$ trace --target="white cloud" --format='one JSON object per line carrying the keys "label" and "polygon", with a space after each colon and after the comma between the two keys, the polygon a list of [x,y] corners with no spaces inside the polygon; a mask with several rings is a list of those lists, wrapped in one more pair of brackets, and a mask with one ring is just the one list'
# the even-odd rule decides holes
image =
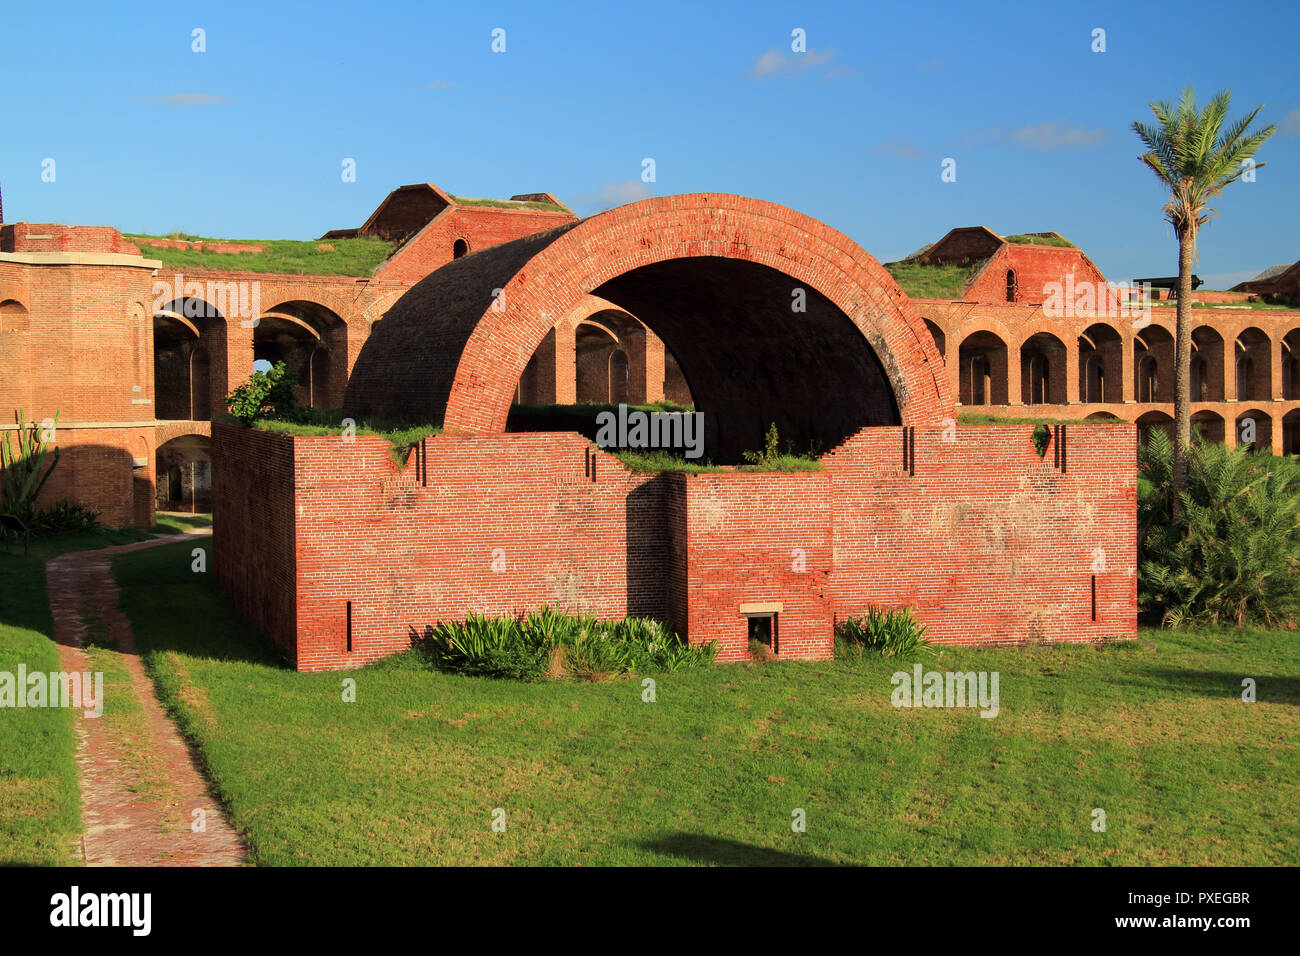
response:
{"label": "white cloud", "polygon": [[923,158],[929,154],[909,136],[893,139],[878,146],[871,151],[875,154],[902,158]]}
{"label": "white cloud", "polygon": [[1110,131],[1103,127],[1090,128],[1053,121],[1048,121],[1010,129],[994,127],[969,133],[962,138],[965,143],[974,145],[990,143],[1018,145],[1039,150],[1075,149],[1090,149],[1110,139]]}
{"label": "white cloud", "polygon": [[595,189],[587,191],[574,198],[574,206],[593,211],[600,211],[649,198],[652,194],[647,184],[636,178],[605,183]]}
{"label": "white cloud", "polygon": [[820,52],[810,50],[804,53],[787,53],[778,48],[772,48],[757,57],[751,68],[751,74],[761,78],[779,74],[798,72],[824,65],[830,61],[835,52],[829,50]]}
{"label": "white cloud", "polygon": [[202,93],[183,93],[152,97],[137,97],[139,101],[161,104],[179,108],[187,108],[223,104],[230,101],[225,97],[217,95]]}
{"label": "white cloud", "polygon": [[1284,137],[1291,138],[1300,138],[1300,106],[1288,112],[1283,118],[1279,125],[1280,132]]}

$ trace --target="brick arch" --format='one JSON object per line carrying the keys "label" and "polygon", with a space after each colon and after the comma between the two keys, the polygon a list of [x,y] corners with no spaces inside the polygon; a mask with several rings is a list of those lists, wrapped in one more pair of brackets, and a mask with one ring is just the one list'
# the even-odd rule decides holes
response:
{"label": "brick arch", "polygon": [[[776,382],[801,404],[816,394],[824,401],[817,414],[836,413],[835,405],[860,404],[841,413],[842,424],[867,405],[866,384],[857,395],[845,369],[858,358],[824,348],[812,355],[791,332],[792,288],[805,288],[809,306],[804,328],[852,349],[865,342],[894,405],[890,415],[906,424],[936,424],[955,412],[943,364],[917,311],[880,264],[851,240],[824,224],[776,204],[731,195],[694,194],[646,200],[455,260],[418,284],[392,311],[358,358],[344,407],[350,412],[413,420],[441,420],[450,431],[502,432],[519,375],[546,334],[592,292],[634,315],[672,348],[688,377],[694,370],[716,371],[703,347],[644,308],[650,288],[674,287],[700,294],[702,275],[717,276],[725,287],[712,292],[754,297],[753,277],[763,281],[762,312],[746,341],[713,341],[730,356],[754,360],[759,338],[779,339],[787,354],[770,344],[763,358],[778,357],[787,363],[762,384],[752,381],[753,366],[734,366],[730,393],[718,379],[715,394],[695,396],[706,415],[706,434],[762,413],[745,407],[741,398],[767,400],[763,387]],[[755,423],[747,420],[730,434],[729,443],[751,442]],[[694,336],[708,335],[716,310],[692,326]],[[826,366],[842,362],[838,377],[827,375]],[[712,430],[708,402],[717,406]]]}

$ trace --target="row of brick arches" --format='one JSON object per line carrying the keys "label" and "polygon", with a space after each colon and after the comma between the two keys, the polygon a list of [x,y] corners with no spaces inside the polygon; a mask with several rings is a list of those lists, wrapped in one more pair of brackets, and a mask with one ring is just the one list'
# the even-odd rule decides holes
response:
{"label": "row of brick arches", "polygon": [[[1174,338],[1166,329],[1152,324],[1133,336],[1132,353],[1127,355],[1123,339],[1113,327],[1100,322],[1085,329],[1072,349],[1051,332],[1035,332],[1014,349],[992,330],[969,333],[959,344],[959,400],[963,406],[1032,405],[1062,405],[1074,402],[1093,404],[1130,402],[1169,403],[1173,401]],[[1193,402],[1300,400],[1300,329],[1291,330],[1276,343],[1260,328],[1246,328],[1232,342],[1232,363],[1225,363],[1225,340],[1211,325],[1197,327],[1192,334],[1191,389]],[[1077,393],[1070,396],[1067,381],[1068,362],[1077,362]],[[941,353],[945,353],[944,333],[934,323],[926,321]],[[1273,394],[1273,362],[1279,362],[1280,394]],[[1123,362],[1132,362],[1131,384],[1125,388]]]}

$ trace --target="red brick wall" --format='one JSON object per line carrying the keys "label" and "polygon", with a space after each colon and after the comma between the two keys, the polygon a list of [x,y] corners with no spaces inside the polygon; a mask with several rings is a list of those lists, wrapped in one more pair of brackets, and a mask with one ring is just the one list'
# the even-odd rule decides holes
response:
{"label": "red brick wall", "polygon": [[57,224],[18,222],[0,227],[0,252],[64,252],[140,254],[138,248],[112,227],[72,226]]}
{"label": "red brick wall", "polygon": [[720,646],[719,661],[749,660],[747,620],[740,610],[741,605],[766,602],[782,603],[778,618],[778,656],[782,658],[823,659],[831,655],[833,613],[828,586],[833,564],[833,501],[830,477],[825,473],[728,473],[673,476],[685,493],[687,627],[683,631],[695,645],[717,638]]}
{"label": "red brick wall", "polygon": [[[1072,641],[1136,635],[1136,429],[1126,424],[1072,424],[1066,427],[1066,472],[1055,466],[1056,450],[1050,444],[1041,460],[1031,441],[1033,426],[957,427],[949,443],[942,428],[915,429],[914,474],[904,471],[902,428],[864,430],[825,459],[836,505],[834,594],[839,615],[860,613],[867,604],[916,606],[936,642],[964,644],[1026,642],[1041,639]],[[1091,579],[1099,548],[1107,570],[1097,573],[1098,620],[1091,621]]]}
{"label": "red brick wall", "polygon": [[1085,282],[1095,283],[1097,288],[1106,289],[1106,279],[1097,267],[1077,248],[1014,244],[1007,244],[1002,247],[975,277],[962,296],[962,301],[992,304],[1007,304],[1007,270],[1015,271],[1018,293],[1015,303],[1025,305],[1041,305],[1049,298],[1044,289],[1048,283],[1064,283],[1067,274],[1073,274],[1075,285]]}
{"label": "red brick wall", "polygon": [[[288,650],[296,643],[298,668],[316,670],[357,666],[408,647],[410,631],[475,610],[504,615],[548,604],[608,616],[638,615],[666,619],[695,644],[719,639],[724,661],[747,658],[747,630],[740,604],[778,601],[781,657],[828,657],[833,616],[860,612],[869,604],[915,606],[939,643],[1008,643],[1041,640],[1091,640],[1136,633],[1135,444],[1131,425],[1070,425],[1065,474],[1054,463],[1054,448],[1039,460],[1026,425],[960,429],[950,444],[941,429],[917,428],[912,474],[903,473],[901,428],[865,429],[827,458],[823,473],[637,476],[575,434],[530,433],[480,437],[437,435],[398,469],[383,438],[292,438],[214,426],[214,516],[219,574],[246,613]],[[1096,573],[1098,618],[1091,618],[1091,581]],[[348,601],[352,601],[352,650],[348,652]],[[1106,570],[1092,569],[1101,548]]]}
{"label": "red brick wall", "polygon": [[272,639],[292,661],[298,648],[295,588],[297,561],[295,534],[294,469],[295,441],[290,436],[220,424],[212,425],[212,484],[214,529],[212,571],[231,594],[247,618]]}
{"label": "red brick wall", "polygon": [[447,209],[398,250],[375,274],[387,281],[415,282],[453,260],[453,246],[457,239],[465,239],[470,253],[478,251],[575,221],[577,217],[570,213],[471,206],[454,206]]}
{"label": "red brick wall", "polygon": [[[548,604],[606,616],[666,616],[663,581],[667,531],[659,519],[664,479],[632,474],[577,435],[534,433],[476,439],[442,434],[426,441],[428,486],[416,478],[425,468],[415,453],[400,472],[392,463],[386,440],[359,435],[351,445],[332,437],[296,439],[293,507],[296,514],[299,669],[315,670],[359,665],[409,647],[409,628],[462,617],[469,609],[504,615]],[[353,602],[353,652],[347,653],[347,604]],[[244,481],[226,470],[222,480]],[[590,479],[589,460],[595,459],[595,480]],[[237,457],[258,453],[247,447]]]}

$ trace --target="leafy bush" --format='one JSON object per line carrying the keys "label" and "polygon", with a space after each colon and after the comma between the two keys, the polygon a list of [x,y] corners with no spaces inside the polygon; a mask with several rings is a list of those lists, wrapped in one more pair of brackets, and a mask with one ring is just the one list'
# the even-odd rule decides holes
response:
{"label": "leafy bush", "polygon": [[816,456],[817,450],[815,444],[807,457],[798,455],[793,451],[793,441],[786,441],[786,451],[782,454],[777,424],[773,421],[764,437],[764,448],[760,451],[743,451],[742,456],[747,464],[738,467],[737,471],[820,471],[822,466]]}
{"label": "leafy bush", "polygon": [[868,652],[878,653],[881,657],[902,657],[909,656],[928,646],[929,642],[925,636],[929,628],[917,620],[911,608],[897,608],[887,609],[873,606],[868,608],[865,616],[851,616],[838,621],[835,628],[836,647],[842,656],[859,656]]}
{"label": "leafy bush", "polygon": [[608,622],[586,615],[571,615],[546,606],[538,610],[512,618],[469,614],[464,622],[441,622],[412,637],[412,642],[438,669],[467,674],[526,680],[573,677],[594,680],[650,671],[672,671],[711,663],[716,656],[716,645],[692,649],[656,620],[633,618]]}
{"label": "leafy bush", "polygon": [[289,371],[283,362],[277,362],[269,372],[254,371],[247,383],[239,386],[226,397],[226,403],[231,415],[246,426],[251,426],[256,419],[267,416],[290,421],[301,415],[295,392],[298,381],[296,373]]}
{"label": "leafy bush", "polygon": [[1152,429],[1145,445],[1139,448],[1138,527],[1139,544],[1138,567],[1139,607],[1144,616],[1170,627],[1234,623],[1294,627],[1300,607],[1300,463],[1196,439],[1190,451],[1188,480],[1182,496],[1183,511],[1176,523],[1172,514],[1173,446],[1163,429]]}
{"label": "leafy bush", "polygon": [[101,527],[99,520],[101,512],[82,502],[72,502],[64,500],[35,513],[28,523],[29,529],[33,535],[45,536],[93,531]]}

